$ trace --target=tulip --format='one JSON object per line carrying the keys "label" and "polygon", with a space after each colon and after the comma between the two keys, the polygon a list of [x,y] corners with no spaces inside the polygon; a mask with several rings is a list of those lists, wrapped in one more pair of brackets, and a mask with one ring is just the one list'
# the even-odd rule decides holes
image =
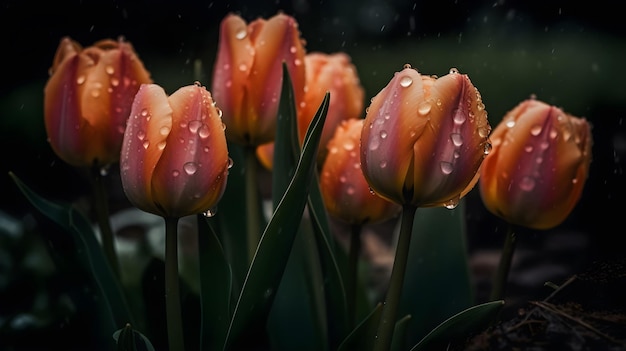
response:
{"label": "tulip", "polygon": [[591,160],[592,137],[589,123],[584,119],[573,116],[556,107],[532,98],[522,102],[506,114],[492,134],[493,149],[484,161],[481,171],[479,190],[484,204],[490,212],[512,224],[535,229],[549,229],[562,223],[569,215],[579,200],[587,177]]}
{"label": "tulip", "polygon": [[123,142],[121,157],[121,177],[124,190],[131,203],[141,210],[165,217],[180,217],[205,212],[215,207],[224,192],[230,162],[220,110],[215,106],[210,92],[198,84],[182,87],[168,97],[161,86],[153,84],[143,84],[139,90],[134,100]]}
{"label": "tulip", "polygon": [[359,225],[380,222],[391,218],[399,214],[401,208],[396,204],[386,200],[371,192],[361,170],[360,156],[358,150],[363,123],[363,119],[350,119],[344,121],[338,126],[334,135],[327,145],[328,155],[322,167],[320,183],[320,189],[327,209],[330,215],[351,224]]}
{"label": "tulip", "polygon": [[468,76],[452,69],[449,74],[439,78],[420,74],[409,66],[396,73],[388,85],[374,97],[368,111],[363,129],[360,149],[363,172],[372,189],[381,196],[400,204],[410,204],[417,207],[456,206],[460,198],[469,192],[477,182],[478,170],[490,145],[488,139],[490,127],[480,93],[472,84]]}
{"label": "tulip", "polygon": [[[342,52],[330,54],[314,52],[305,55],[306,81],[304,98],[297,108],[299,139],[302,144],[309,125],[326,93],[329,92],[331,97],[326,118],[321,137],[318,161],[322,165],[327,152],[325,146],[332,137],[335,130],[342,121],[360,117],[364,107],[364,90],[360,82],[356,68],[352,63],[350,56]],[[273,143],[267,143],[257,148],[257,155],[262,164],[268,169],[273,169]]]}
{"label": "tulip", "polygon": [[414,218],[417,207],[456,207],[462,197],[470,191],[476,183],[480,166],[490,146],[488,138],[490,127],[480,93],[474,86],[467,75],[461,74],[454,68],[446,75],[439,78],[420,74],[406,64],[403,70],[395,73],[390,82],[373,99],[368,109],[362,132],[360,149],[363,174],[373,191],[389,200],[402,205],[401,222],[392,272],[384,306],[374,342],[374,351],[389,350],[405,275]]}
{"label": "tulip", "polygon": [[51,74],[44,91],[44,108],[45,126],[50,144],[54,152],[67,163],[77,167],[92,166],[104,167],[119,161],[120,151],[126,123],[133,99],[141,84],[152,82],[148,72],[130,44],[121,38],[117,41],[107,39],[96,42],[93,46],[83,49],[77,42],[65,36],[58,47],[50,72]]}
{"label": "tulip", "polygon": [[305,74],[304,69],[304,48],[296,21],[293,17],[280,13],[268,19],[258,19],[248,24],[239,16],[232,14],[225,17],[221,23],[218,52],[214,68],[214,76],[211,90],[216,101],[218,101],[224,113],[224,121],[227,126],[227,139],[246,146],[254,146],[272,141],[275,135],[278,108],[282,86],[282,62],[286,62],[293,85],[296,101],[301,101],[304,91]]}

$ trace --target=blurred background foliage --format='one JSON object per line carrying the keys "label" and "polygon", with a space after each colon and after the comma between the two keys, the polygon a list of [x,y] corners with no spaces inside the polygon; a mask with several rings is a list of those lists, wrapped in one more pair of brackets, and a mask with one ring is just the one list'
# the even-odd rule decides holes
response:
{"label": "blurred background foliage", "polygon": [[[593,161],[582,199],[566,222],[553,231],[574,233],[584,237],[584,254],[564,258],[577,264],[582,261],[623,255],[623,249],[614,242],[623,229],[625,167],[626,149],[626,74],[622,66],[626,60],[626,28],[615,2],[602,0],[592,2],[499,0],[485,1],[346,0],[340,1],[275,0],[183,1],[34,1],[0,1],[0,38],[4,48],[0,92],[0,309],[0,318],[23,308],[35,311],[45,304],[49,319],[80,311],[78,318],[89,318],[91,304],[76,305],[76,299],[67,300],[62,293],[82,284],[80,273],[51,281],[55,269],[50,258],[40,253],[46,240],[34,233],[44,225],[7,175],[12,171],[39,194],[53,200],[78,201],[89,192],[88,178],[56,158],[47,142],[43,121],[43,90],[60,37],[70,36],[86,47],[101,39],[123,36],[130,41],[155,81],[169,93],[198,79],[209,88],[216,53],[219,23],[226,13],[236,12],[248,20],[270,16],[281,10],[298,20],[307,51],[346,52],[352,57],[366,92],[366,104],[406,62],[426,74],[445,75],[452,66],[469,76],[482,95],[492,126],[496,125],[505,113],[531,94],[574,115],[587,118],[593,125]],[[469,250],[501,246],[505,226],[485,211],[476,192],[471,192],[467,199]],[[112,194],[112,211],[129,206],[122,192]],[[525,243],[543,243],[547,234],[530,230]],[[35,294],[43,285],[49,291],[46,296]],[[564,235],[559,245],[573,237]],[[22,323],[35,323],[26,316]],[[0,320],[0,331],[7,326]],[[65,326],[56,324],[58,333]]]}

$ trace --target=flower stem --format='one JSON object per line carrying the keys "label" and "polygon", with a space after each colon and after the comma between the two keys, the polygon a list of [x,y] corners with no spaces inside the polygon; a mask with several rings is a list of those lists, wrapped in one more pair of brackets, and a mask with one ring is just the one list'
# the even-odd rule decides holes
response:
{"label": "flower stem", "polygon": [[260,222],[261,224],[259,208],[259,190],[257,184],[257,161],[254,147],[246,147],[245,152],[245,163],[246,211],[247,228],[246,226],[247,236],[248,262],[251,263],[256,251],[260,238]]}
{"label": "flower stem", "polygon": [[168,335],[169,350],[177,350],[184,351],[184,346],[181,309],[180,300],[178,263],[178,238],[177,229],[179,218],[164,218],[166,226],[165,261],[165,287],[166,309],[166,320]]}
{"label": "flower stem", "polygon": [[397,317],[397,312],[400,300],[408,258],[412,230],[415,214],[417,207],[412,205],[404,204],[403,206],[401,224],[394,262],[391,275],[390,282],[382,312],[382,314],[374,342],[374,351],[389,351],[391,344],[395,325]]}
{"label": "flower stem", "polygon": [[358,266],[361,249],[361,225],[355,224],[351,226],[348,266],[346,288],[348,319],[350,328],[354,328],[356,320],[356,291],[358,280]]}
{"label": "flower stem", "polygon": [[500,259],[499,265],[494,280],[490,297],[490,301],[500,300],[504,297],[509,273],[516,242],[515,231],[514,233],[513,225],[509,225]]}
{"label": "flower stem", "polygon": [[94,206],[97,219],[100,230],[102,243],[104,252],[113,271],[116,277],[120,278],[120,271],[118,259],[115,248],[113,232],[110,223],[109,209],[104,178],[99,167],[95,166],[92,168],[94,200]]}

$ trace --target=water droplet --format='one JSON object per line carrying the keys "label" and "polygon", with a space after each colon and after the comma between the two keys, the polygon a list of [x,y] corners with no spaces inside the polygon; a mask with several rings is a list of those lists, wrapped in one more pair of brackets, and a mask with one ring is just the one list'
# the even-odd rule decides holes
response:
{"label": "water droplet", "polygon": [[170,131],[170,127],[168,126],[164,126],[160,128],[160,134],[164,136],[168,135]]}
{"label": "water droplet", "polygon": [[147,140],[145,140],[142,145],[144,148],[145,149],[147,149],[149,146],[149,141]]}
{"label": "water droplet", "polygon": [[189,123],[188,128],[191,133],[197,133],[199,129],[202,125],[202,122],[197,120],[195,120],[190,122]]}
{"label": "water droplet", "polygon": [[387,164],[387,161],[383,160],[382,162],[381,160],[379,164],[380,168],[386,168]]}
{"label": "water droplet", "polygon": [[91,92],[91,96],[95,98],[99,97],[101,93],[100,89],[93,89]]}
{"label": "water droplet", "polygon": [[163,150],[164,149],[166,145],[166,141],[159,141],[161,142],[157,143],[157,147],[159,150]]}
{"label": "water droplet", "polygon": [[107,74],[112,75],[114,72],[115,71],[113,66],[108,65],[108,66],[105,67],[105,71]]}
{"label": "water droplet", "polygon": [[140,113],[142,117],[143,116],[144,117],[148,115],[148,110],[144,108],[145,109],[142,109]]}
{"label": "water droplet", "polygon": [[172,172],[172,176],[174,177],[178,177],[180,173],[178,170],[173,170]]}
{"label": "water droplet", "polygon": [[440,163],[440,167],[442,172],[447,175],[451,173],[453,173],[452,172],[454,168],[452,163],[444,161],[441,161]]}
{"label": "water droplet", "polygon": [[519,184],[520,189],[526,191],[532,191],[534,188],[536,183],[534,178],[530,176],[524,176],[521,180]]}
{"label": "water droplet", "polygon": [[383,130],[379,133],[381,139],[385,139],[388,135],[387,131]]}
{"label": "water droplet", "polygon": [[456,124],[462,124],[466,121],[467,117],[464,113],[461,113],[461,111],[456,111],[458,112],[454,114],[453,119]]}
{"label": "water droplet", "polygon": [[241,28],[235,35],[235,37],[240,40],[246,38],[247,34],[247,30],[245,28]]}
{"label": "water droplet", "polygon": [[422,101],[418,107],[418,113],[420,113],[422,115],[426,115],[430,112],[432,108],[432,104],[431,103],[426,101]]}
{"label": "water droplet", "polygon": [[542,126],[540,125],[536,125],[532,127],[530,131],[531,135],[535,136],[539,135],[542,131]]}
{"label": "water droplet", "polygon": [[451,210],[456,208],[458,205],[460,201],[460,195],[457,195],[457,196],[451,199],[444,203],[444,207]]}
{"label": "water droplet", "polygon": [[229,157],[227,167],[227,169],[231,169],[233,167],[234,163],[233,159]]}
{"label": "water droplet", "polygon": [[351,141],[347,141],[343,144],[343,148],[347,151],[350,151],[354,149],[355,148],[355,144]]}
{"label": "water droplet", "polygon": [[203,212],[203,216],[211,218],[209,217],[211,217],[215,216],[217,212],[217,207],[214,207],[207,210],[208,211]]}
{"label": "water droplet", "polygon": [[109,172],[110,165],[107,165],[100,168],[99,172],[101,176],[106,176],[110,173]]}
{"label": "water droplet", "polygon": [[248,68],[246,64],[242,63],[243,64],[240,64],[238,68],[239,68],[239,70],[243,72],[247,70]]}
{"label": "water droplet", "polygon": [[183,168],[186,174],[191,175],[192,175],[197,172],[197,167],[196,163],[192,162],[188,162],[183,165]]}
{"label": "water droplet", "polygon": [[206,139],[210,134],[208,126],[205,124],[203,124],[198,131],[198,134],[202,139]]}
{"label": "water droplet", "polygon": [[76,83],[79,85],[83,84],[86,80],[86,76],[84,75],[79,75],[81,76],[77,77]]}
{"label": "water droplet", "polygon": [[457,133],[451,133],[450,138],[455,146],[459,147],[460,146],[463,144],[463,139],[461,134]]}
{"label": "water droplet", "polygon": [[491,151],[493,147],[491,143],[490,142],[486,142],[484,146],[484,150],[483,151],[484,155],[488,155]]}
{"label": "water droplet", "polygon": [[451,69],[450,67],[449,74],[458,74],[459,72],[457,68],[452,67]]}
{"label": "water droplet", "polygon": [[372,138],[370,141],[369,146],[369,150],[371,150],[372,151],[377,150],[380,145],[380,139],[378,138]]}
{"label": "water droplet", "polygon": [[348,186],[346,190],[346,193],[349,195],[354,195],[355,192],[355,188],[352,186]]}
{"label": "water droplet", "polygon": [[111,85],[114,87],[120,86],[119,85],[119,79],[115,78],[116,77],[112,77],[110,80]]}
{"label": "water droplet", "polygon": [[405,76],[400,79],[400,85],[405,88],[411,86],[413,82],[413,80],[412,78],[408,76]]}
{"label": "water droplet", "polygon": [[405,63],[403,67],[404,69],[408,69],[412,68],[411,64],[407,63],[406,64]]}
{"label": "water droplet", "polygon": [[515,120],[511,119],[512,120],[507,121],[505,125],[509,128],[510,128],[514,127],[516,123]]}
{"label": "water droplet", "polygon": [[137,138],[140,140],[144,140],[146,135],[145,131],[141,130],[137,132]]}

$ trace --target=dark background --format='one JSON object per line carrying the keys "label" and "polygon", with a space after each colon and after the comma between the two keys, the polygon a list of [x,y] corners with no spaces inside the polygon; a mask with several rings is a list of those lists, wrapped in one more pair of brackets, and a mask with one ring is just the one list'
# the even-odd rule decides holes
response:
{"label": "dark background", "polygon": [[[546,231],[522,231],[518,240],[522,246],[540,246],[552,235],[559,238],[556,246],[582,241],[583,247],[560,259],[579,267],[593,260],[624,256],[623,240],[625,207],[626,103],[626,28],[620,11],[613,1],[576,2],[568,1],[380,1],[370,0],[340,1],[144,1],[3,1],[0,5],[0,42],[3,47],[0,81],[0,213],[4,226],[9,220],[24,221],[32,210],[7,174],[12,171],[36,191],[47,198],[70,201],[88,193],[88,185],[78,173],[55,156],[47,143],[43,122],[43,89],[59,40],[68,35],[86,47],[101,39],[123,36],[130,41],[154,80],[170,93],[198,79],[208,87],[216,52],[219,23],[226,13],[236,12],[248,20],[271,16],[280,10],[297,18],[308,51],[348,52],[356,66],[366,93],[366,104],[406,62],[423,73],[445,75],[452,66],[469,75],[482,96],[493,127],[507,111],[531,95],[591,122],[594,141],[592,165],[582,198],[570,217],[559,227]],[[503,239],[504,224],[485,211],[475,190],[468,195],[468,239],[471,250],[499,247]],[[202,71],[199,77],[193,73],[196,63],[201,63]]]}

